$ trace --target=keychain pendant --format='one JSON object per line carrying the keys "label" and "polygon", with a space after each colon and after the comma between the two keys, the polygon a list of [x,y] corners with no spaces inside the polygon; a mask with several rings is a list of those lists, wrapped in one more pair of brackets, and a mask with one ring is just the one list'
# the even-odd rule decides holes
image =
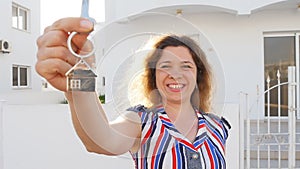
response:
{"label": "keychain pendant", "polygon": [[93,70],[90,67],[84,60],[80,60],[77,64],[66,73],[67,81],[67,90],[70,91],[77,91],[88,92],[92,92],[96,91],[96,80],[97,76]]}
{"label": "keychain pendant", "polygon": [[92,50],[88,53],[85,55],[80,55],[73,51],[71,41],[73,37],[78,33],[76,32],[72,32],[68,38],[67,43],[69,51],[76,57],[80,59],[65,75],[67,79],[67,91],[72,91],[91,92],[95,92],[96,90],[96,80],[97,76],[96,74],[91,67],[84,59],[92,56],[95,52],[94,42],[92,39],[88,39],[90,42],[92,46]]}
{"label": "keychain pendant", "polygon": [[[72,38],[78,33],[76,32],[72,32],[68,38],[67,41],[67,45],[70,52],[76,57],[80,59],[79,62],[74,65],[65,75],[67,79],[67,91],[75,91],[88,92],[92,92],[96,91],[96,80],[97,76],[96,74],[91,67],[84,59],[85,58],[89,57],[95,54],[95,49],[94,42],[89,35],[87,38],[92,46],[92,50],[88,53],[84,55],[81,55],[75,52],[72,47]],[[82,0],[82,6],[81,17],[87,18],[91,21],[95,23],[96,23],[96,21],[88,15],[89,4],[89,0]]]}

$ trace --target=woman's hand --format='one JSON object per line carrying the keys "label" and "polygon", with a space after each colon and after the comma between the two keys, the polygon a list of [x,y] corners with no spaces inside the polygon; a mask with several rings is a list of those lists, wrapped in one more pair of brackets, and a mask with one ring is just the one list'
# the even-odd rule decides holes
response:
{"label": "woman's hand", "polygon": [[37,62],[35,67],[37,72],[43,77],[54,87],[62,91],[66,91],[66,78],[65,73],[74,66],[78,60],[69,51],[67,45],[67,40],[70,33],[74,31],[80,33],[72,38],[73,50],[78,53],[81,49],[89,32],[93,31],[93,23],[86,19],[82,18],[64,18],[57,21],[52,25],[46,28],[43,35],[40,36],[37,40],[38,51],[37,54]]}

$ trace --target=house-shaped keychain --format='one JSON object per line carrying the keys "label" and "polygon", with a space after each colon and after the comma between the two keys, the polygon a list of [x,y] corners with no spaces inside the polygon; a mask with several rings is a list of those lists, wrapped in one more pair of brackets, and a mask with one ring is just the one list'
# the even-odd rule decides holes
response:
{"label": "house-shaped keychain", "polygon": [[87,62],[82,59],[79,62],[66,73],[67,81],[67,90],[70,91],[77,91],[90,92],[94,92],[96,89],[96,79],[97,75],[95,73],[92,69]]}

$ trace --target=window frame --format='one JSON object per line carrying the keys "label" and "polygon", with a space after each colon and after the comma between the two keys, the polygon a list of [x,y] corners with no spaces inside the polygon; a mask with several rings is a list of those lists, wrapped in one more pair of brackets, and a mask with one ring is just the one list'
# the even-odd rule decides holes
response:
{"label": "window frame", "polygon": [[[264,32],[263,35],[263,39],[265,39],[267,37],[294,37],[295,43],[295,58],[296,76],[296,80],[299,84],[300,80],[300,73],[296,73],[299,72],[300,72],[300,54],[299,49],[300,51],[300,44],[299,46],[300,40],[299,42],[300,36],[300,31],[284,31],[280,32]],[[296,87],[296,100],[300,100],[300,88],[298,84]],[[300,109],[298,109],[296,113],[297,113],[297,118],[300,119]],[[263,74],[263,81],[264,79],[263,85],[265,90],[265,78]],[[263,73],[265,73],[265,62],[263,65]],[[275,118],[279,118],[278,116],[270,116],[271,119]],[[300,106],[300,104],[298,101],[296,104],[296,108]],[[284,119],[288,117],[286,116],[281,116],[282,117],[279,117]],[[265,55],[263,53],[263,59],[265,59]],[[265,115],[265,111],[264,113],[264,117],[268,117]],[[265,49],[263,46],[263,51],[265,51]]]}
{"label": "window frame", "polygon": [[[11,19],[12,28],[23,31],[28,32],[30,32],[30,11],[29,9],[22,6],[14,2],[12,4],[11,18],[12,20]],[[24,23],[26,24],[22,25],[20,24],[20,20],[21,14],[20,16],[21,11],[24,11],[25,13],[26,18]],[[16,9],[16,16],[13,15],[13,11],[15,7]],[[16,21],[14,21],[14,17],[16,17]]]}
{"label": "window frame", "polygon": [[71,79],[70,82],[70,88],[73,89],[81,89],[81,80],[79,79]]}
{"label": "window frame", "polygon": [[[31,87],[31,66],[24,65],[20,65],[14,64],[12,65],[12,78],[11,83],[12,83],[11,85],[13,89],[27,89]],[[25,69],[24,68],[26,69],[26,81],[27,85],[21,85],[21,69]],[[13,69],[16,68],[17,68],[17,85],[14,85],[14,71]]]}

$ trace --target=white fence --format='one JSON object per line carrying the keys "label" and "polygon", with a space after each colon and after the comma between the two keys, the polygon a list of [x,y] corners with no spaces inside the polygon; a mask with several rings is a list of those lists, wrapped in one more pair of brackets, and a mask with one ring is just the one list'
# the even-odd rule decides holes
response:
{"label": "white fence", "polygon": [[[257,99],[257,104],[249,106],[248,94],[242,94],[241,99],[242,97],[241,108],[244,112],[240,118],[245,136],[240,137],[241,143],[241,149],[242,151],[240,160],[241,160],[240,168],[244,168],[248,169],[255,168],[290,168],[288,169],[300,168],[300,124],[296,118],[296,84],[295,67],[288,67],[288,82],[281,82],[281,75],[279,71],[277,73],[277,84],[270,86],[270,77],[267,78],[267,88],[262,97]],[[270,93],[275,90],[277,92]]]}

